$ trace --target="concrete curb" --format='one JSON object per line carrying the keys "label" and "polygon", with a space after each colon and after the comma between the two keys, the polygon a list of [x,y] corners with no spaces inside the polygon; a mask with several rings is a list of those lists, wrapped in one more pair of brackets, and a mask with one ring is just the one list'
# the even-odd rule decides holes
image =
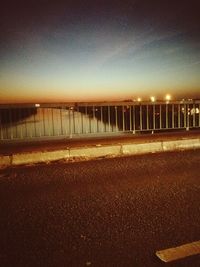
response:
{"label": "concrete curb", "polygon": [[121,145],[109,145],[107,146],[98,146],[94,147],[76,148],[71,148],[69,152],[70,158],[85,158],[83,157],[90,158],[95,158],[107,156],[119,156],[121,153]]}
{"label": "concrete curb", "polygon": [[152,153],[164,151],[163,150],[162,142],[150,142],[152,143],[135,144],[130,144],[122,145],[122,154],[125,155],[132,155],[148,153]]}
{"label": "concrete curb", "polygon": [[39,152],[30,153],[14,154],[10,157],[12,157],[12,165],[28,164],[32,163],[45,162],[52,161],[69,158],[69,150],[63,150],[59,151],[55,151]]}
{"label": "concrete curb", "polygon": [[10,166],[11,164],[11,156],[0,156],[0,168]]}
{"label": "concrete curb", "polygon": [[37,152],[18,153],[8,156],[0,156],[0,168],[3,168],[11,166],[37,163],[54,161],[58,160],[65,159],[66,161],[75,160],[79,161],[87,159],[93,159],[103,157],[114,157],[126,155],[133,155],[151,153],[170,151],[184,150],[191,149],[195,149],[200,148],[200,138],[196,138],[194,139],[187,139],[168,141],[157,141],[146,143],[136,143],[125,144],[97,146],[87,147],[71,148],[67,148],[62,150]]}
{"label": "concrete curb", "polygon": [[165,141],[161,142],[163,143],[163,151],[171,151],[175,150],[190,149],[200,148],[200,139],[198,138],[196,139],[188,139],[173,141]]}

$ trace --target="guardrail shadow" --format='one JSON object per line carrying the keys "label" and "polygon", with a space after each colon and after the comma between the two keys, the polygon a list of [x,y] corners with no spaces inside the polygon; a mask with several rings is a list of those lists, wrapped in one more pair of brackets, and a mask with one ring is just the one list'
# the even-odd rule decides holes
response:
{"label": "guardrail shadow", "polygon": [[21,121],[26,119],[32,116],[37,114],[37,108],[14,108],[8,109],[4,108],[6,109],[0,109],[0,124],[5,127],[10,127],[17,124],[21,123]]}
{"label": "guardrail shadow", "polygon": [[[141,106],[139,105],[126,105],[124,106],[116,106],[94,107],[79,107],[76,110],[90,117],[91,118],[95,118],[100,121],[101,121],[106,124],[110,124],[111,127],[117,127],[119,131],[124,131],[147,130],[153,128],[153,107],[151,106],[148,107],[148,112],[146,106],[143,106],[141,112]],[[160,122],[158,120],[159,114],[158,110],[156,114],[155,112],[155,128]],[[163,120],[163,126],[165,123],[164,118]]]}

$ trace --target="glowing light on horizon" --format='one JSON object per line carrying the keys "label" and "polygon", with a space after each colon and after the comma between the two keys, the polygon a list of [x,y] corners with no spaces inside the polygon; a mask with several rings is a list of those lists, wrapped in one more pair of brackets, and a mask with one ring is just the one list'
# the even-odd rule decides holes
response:
{"label": "glowing light on horizon", "polygon": [[155,96],[151,96],[150,98],[151,102],[155,102],[156,100]]}
{"label": "glowing light on horizon", "polygon": [[167,101],[170,101],[171,99],[171,95],[169,94],[168,93],[165,97],[166,102]]}

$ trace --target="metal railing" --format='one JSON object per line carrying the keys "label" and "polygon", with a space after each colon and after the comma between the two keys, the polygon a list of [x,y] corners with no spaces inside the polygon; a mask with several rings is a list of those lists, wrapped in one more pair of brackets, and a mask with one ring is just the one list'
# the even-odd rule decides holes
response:
{"label": "metal railing", "polygon": [[159,131],[167,131],[186,130],[200,128],[200,100],[191,101],[174,101],[166,102],[162,101],[152,102],[109,102],[79,103],[43,104],[36,104],[10,105],[0,104],[0,141],[26,139],[57,138],[62,137],[71,138],[76,137],[95,136],[127,133],[148,132],[155,133]]}

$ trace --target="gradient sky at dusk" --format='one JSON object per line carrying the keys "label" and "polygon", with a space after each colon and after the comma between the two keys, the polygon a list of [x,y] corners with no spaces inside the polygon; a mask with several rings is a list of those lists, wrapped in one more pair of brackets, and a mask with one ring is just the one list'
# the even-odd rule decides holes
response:
{"label": "gradient sky at dusk", "polygon": [[153,1],[149,0],[117,1],[55,1],[41,0],[24,2],[25,1],[8,1],[0,8],[0,102],[68,101],[121,100],[140,97],[147,99],[152,95],[161,98],[167,93],[171,93],[174,98],[200,98],[200,2],[192,0],[188,1],[165,0]]}

